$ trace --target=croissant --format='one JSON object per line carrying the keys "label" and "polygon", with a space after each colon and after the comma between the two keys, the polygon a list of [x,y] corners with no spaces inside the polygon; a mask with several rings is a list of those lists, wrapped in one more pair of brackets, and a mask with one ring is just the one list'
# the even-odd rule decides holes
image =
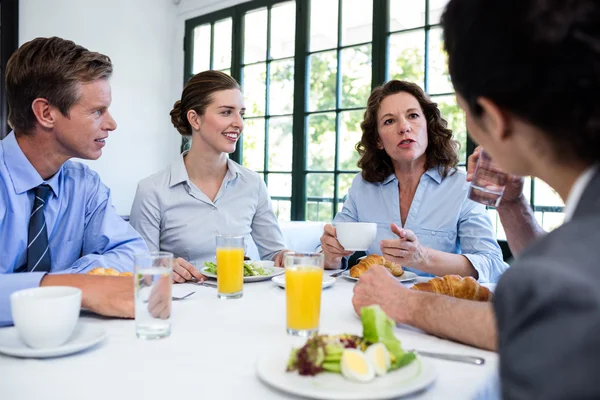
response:
{"label": "croissant", "polygon": [[132,276],[132,272],[126,272],[120,273],[116,270],[112,268],[97,267],[88,272],[88,274],[92,275],[111,276]]}
{"label": "croissant", "polygon": [[387,260],[383,257],[379,255],[375,254],[371,254],[362,259],[359,263],[352,267],[349,272],[351,277],[358,278],[365,272],[373,266],[376,265],[382,265],[388,269],[394,276],[398,277],[403,275],[404,271],[401,266],[397,264]]}
{"label": "croissant", "polygon": [[424,291],[442,294],[457,298],[478,301],[491,301],[492,297],[492,292],[487,288],[483,286],[472,277],[462,277],[458,275],[448,275],[438,278],[434,278],[428,281],[415,284],[412,288],[414,290]]}

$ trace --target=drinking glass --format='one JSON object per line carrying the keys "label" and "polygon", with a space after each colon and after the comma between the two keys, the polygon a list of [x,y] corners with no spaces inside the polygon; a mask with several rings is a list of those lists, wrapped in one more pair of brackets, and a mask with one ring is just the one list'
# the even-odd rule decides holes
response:
{"label": "drinking glass", "polygon": [[222,299],[234,299],[241,298],[243,294],[243,268],[245,248],[244,247],[244,236],[234,236],[216,235],[216,242],[217,280],[217,289],[218,297]]}
{"label": "drinking glass", "polygon": [[488,153],[483,150],[480,153],[475,169],[469,190],[468,197],[472,200],[488,206],[498,207],[506,185],[508,180],[508,175],[493,163]]}
{"label": "drinking glass", "polygon": [[173,254],[168,252],[151,252],[153,253],[139,254],[135,255],[135,269],[134,289],[135,303],[135,326],[137,338],[145,339],[157,339],[168,337],[171,331],[171,322],[172,270]]}
{"label": "drinking glass", "polygon": [[324,255],[321,253],[287,253],[284,255],[286,300],[287,310],[287,331],[290,335],[307,337],[317,334],[319,326],[321,297],[324,265]]}

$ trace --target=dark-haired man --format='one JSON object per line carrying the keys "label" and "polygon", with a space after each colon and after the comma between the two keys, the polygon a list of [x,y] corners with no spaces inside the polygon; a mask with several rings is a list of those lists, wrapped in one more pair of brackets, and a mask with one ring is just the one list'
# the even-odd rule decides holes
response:
{"label": "dark-haired man", "polygon": [[119,217],[111,203],[110,193],[97,174],[81,163],[73,162],[69,158],[96,159],[101,156],[105,141],[117,125],[108,110],[111,102],[111,90],[109,79],[112,74],[112,65],[109,57],[88,50],[69,41],[54,37],[35,39],[21,46],[9,60],[6,71],[7,98],[9,106],[9,122],[14,131],[0,142],[0,324],[11,323],[9,296],[14,291],[30,287],[50,285],[76,286],[83,290],[82,305],[90,310],[110,316],[133,317],[133,286],[131,278],[101,277],[82,274],[96,267],[110,267],[122,272],[132,270],[134,254],[148,251],[144,242],[134,229]]}
{"label": "dark-haired man", "polygon": [[[600,384],[596,378],[600,363],[600,336],[596,331],[600,323],[600,163],[600,5],[597,0],[450,0],[442,20],[450,72],[459,104],[466,111],[468,132],[491,154],[495,162],[512,174],[539,177],[556,190],[566,203],[564,225],[530,244],[499,280],[493,305],[407,290],[390,278],[383,268],[375,268],[363,275],[355,288],[354,305],[357,310],[364,305],[378,303],[397,321],[411,324],[434,334],[488,349],[498,349],[500,356],[500,383],[503,397],[511,399],[557,399],[600,398]],[[538,235],[532,229],[521,239]],[[513,217],[518,217],[518,206]]]}

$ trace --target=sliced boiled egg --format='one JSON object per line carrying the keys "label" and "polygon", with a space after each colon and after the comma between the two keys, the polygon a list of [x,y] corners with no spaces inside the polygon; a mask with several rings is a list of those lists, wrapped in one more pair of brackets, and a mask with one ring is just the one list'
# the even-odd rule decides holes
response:
{"label": "sliced boiled egg", "polygon": [[343,351],[341,359],[341,371],[343,376],[348,379],[358,382],[369,382],[375,378],[375,372],[373,367],[363,352],[357,349],[347,349]]}
{"label": "sliced boiled egg", "polygon": [[369,362],[371,363],[376,374],[379,376],[385,375],[388,371],[391,365],[390,355],[387,349],[383,343],[375,343],[367,348],[365,354]]}

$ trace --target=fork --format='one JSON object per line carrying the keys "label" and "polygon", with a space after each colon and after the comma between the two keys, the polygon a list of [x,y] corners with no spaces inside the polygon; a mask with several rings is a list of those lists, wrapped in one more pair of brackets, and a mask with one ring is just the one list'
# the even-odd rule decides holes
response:
{"label": "fork", "polygon": [[348,268],[347,267],[343,269],[342,270],[330,275],[330,277],[334,277],[334,278],[339,276],[345,272]]}
{"label": "fork", "polygon": [[428,357],[441,359],[449,361],[463,362],[465,363],[477,365],[483,365],[486,363],[484,358],[466,355],[449,354],[445,353],[439,353],[429,352],[417,350],[409,350],[420,355]]}
{"label": "fork", "polygon": [[176,301],[183,300],[187,298],[195,293],[195,291],[194,291],[180,297],[174,296],[172,296],[172,300]]}

